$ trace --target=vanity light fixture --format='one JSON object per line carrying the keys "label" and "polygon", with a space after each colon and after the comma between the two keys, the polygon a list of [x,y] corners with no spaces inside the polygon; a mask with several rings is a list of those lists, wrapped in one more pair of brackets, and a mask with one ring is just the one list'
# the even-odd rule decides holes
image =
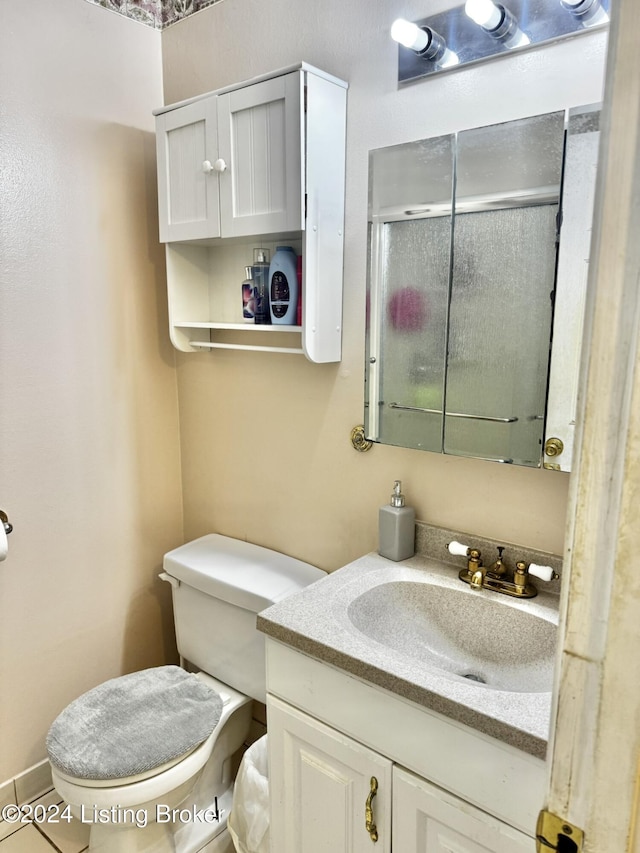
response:
{"label": "vanity light fixture", "polygon": [[520,28],[514,15],[502,5],[496,4],[490,0],[466,0],[465,9],[465,14],[481,27],[483,31],[493,38],[500,41],[509,49],[520,47],[530,44],[530,39]]}
{"label": "vanity light fixture", "polygon": [[393,40],[411,50],[424,59],[431,61],[436,67],[445,68],[458,64],[458,56],[447,47],[445,39],[438,33],[430,27],[420,27],[413,23],[401,18],[394,21],[391,28],[391,36]]}
{"label": "vanity light fixture", "polygon": [[608,13],[611,0],[502,0],[461,0],[461,5],[412,22],[402,19],[395,20],[391,29],[392,38],[398,42],[398,83],[403,84],[434,74],[453,72],[473,63],[483,62],[568,38],[591,33],[608,25]]}
{"label": "vanity light fixture", "polygon": [[585,27],[590,27],[609,22],[609,17],[602,5],[601,0],[560,0],[561,6],[565,9]]}

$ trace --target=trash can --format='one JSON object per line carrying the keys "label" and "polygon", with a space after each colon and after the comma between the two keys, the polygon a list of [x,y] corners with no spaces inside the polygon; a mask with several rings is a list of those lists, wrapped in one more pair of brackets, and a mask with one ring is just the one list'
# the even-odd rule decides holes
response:
{"label": "trash can", "polygon": [[247,749],[240,764],[234,788],[232,809],[228,819],[228,829],[237,853],[269,853],[269,791],[266,734]]}

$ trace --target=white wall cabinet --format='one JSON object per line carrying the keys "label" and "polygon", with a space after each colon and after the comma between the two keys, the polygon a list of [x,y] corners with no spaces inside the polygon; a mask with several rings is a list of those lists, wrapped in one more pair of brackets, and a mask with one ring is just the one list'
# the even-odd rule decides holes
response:
{"label": "white wall cabinet", "polygon": [[304,226],[301,163],[301,106],[304,102],[304,77],[298,71],[218,94],[213,94],[156,116],[160,223],[160,240],[166,242],[223,237],[249,236],[299,230]]}
{"label": "white wall cabinet", "polygon": [[[303,353],[313,362],[335,362],[341,358],[346,108],[346,83],[303,63],[293,67],[161,109],[156,111],[160,240],[166,243],[170,336],[175,347],[186,352],[218,348]],[[277,245],[291,245],[302,258],[302,321],[300,326],[265,326],[243,323],[241,289],[245,267],[253,262],[253,248],[269,248],[272,258]]]}
{"label": "white wall cabinet", "polygon": [[392,850],[404,853],[533,853],[535,840],[397,765],[389,759],[274,697],[268,696],[271,815],[271,850],[285,853],[388,853]]}

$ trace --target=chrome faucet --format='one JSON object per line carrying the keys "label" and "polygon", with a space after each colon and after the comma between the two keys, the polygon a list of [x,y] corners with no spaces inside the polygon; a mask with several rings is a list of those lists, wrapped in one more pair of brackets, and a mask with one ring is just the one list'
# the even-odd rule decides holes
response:
{"label": "chrome faucet", "polygon": [[449,553],[453,555],[464,556],[468,558],[467,567],[459,572],[459,578],[470,585],[475,590],[487,589],[514,597],[523,598],[531,598],[537,595],[538,591],[534,584],[529,580],[531,575],[547,582],[560,577],[551,566],[544,566],[532,563],[528,565],[522,561],[517,562],[511,577],[502,557],[504,547],[498,547],[498,557],[489,568],[484,568],[480,551],[453,540],[447,547]]}

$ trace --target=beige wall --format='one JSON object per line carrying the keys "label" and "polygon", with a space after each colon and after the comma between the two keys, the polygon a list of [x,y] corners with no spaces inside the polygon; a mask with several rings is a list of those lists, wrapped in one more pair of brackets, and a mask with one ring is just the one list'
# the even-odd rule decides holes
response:
{"label": "beige wall", "polygon": [[[293,356],[245,353],[179,354],[178,366],[186,537],[213,530],[264,544],[332,570],[377,546],[377,508],[388,500],[394,478],[400,478],[420,520],[560,553],[563,549],[568,475],[375,445],[368,454],[355,453],[348,440],[351,428],[362,421],[366,241],[367,155],[368,149],[602,99],[605,36],[600,33],[396,89],[397,52],[387,33],[394,17],[421,18],[426,12],[424,0],[372,3],[368,0],[269,0],[228,0],[212,6],[163,32],[165,103],[175,102],[303,59],[349,81],[348,110],[344,331],[344,356],[341,365],[317,366]],[[433,4],[435,12],[448,3]]]}
{"label": "beige wall", "polygon": [[162,662],[174,654],[169,588],[156,579],[164,551],[183,541],[175,359],[167,337],[163,254],[158,248],[152,108],[162,102],[159,33],[79,0],[21,0],[3,3],[0,12],[0,96],[3,106],[0,146],[2,172],[0,240],[0,504],[13,521],[9,559],[0,564],[0,782],[45,757],[44,736],[53,717],[73,698],[107,677]]}
{"label": "beige wall", "polygon": [[169,660],[174,653],[168,589],[156,579],[163,553],[183,540],[180,470],[182,456],[186,539],[213,530],[272,546],[332,570],[376,546],[377,507],[387,500],[393,480],[400,477],[420,519],[558,552],[562,549],[568,477],[382,446],[357,454],[347,441],[351,427],[362,421],[367,155],[370,148],[600,99],[604,44],[598,35],[396,90],[395,49],[387,37],[388,25],[395,15],[423,16],[423,0],[401,4],[300,0],[231,0],[217,4],[166,30],[162,37],[166,103],[304,59],[350,81],[347,165],[344,355],[341,365],[317,366],[293,356],[224,353],[178,356],[178,396],[173,353],[168,341],[163,254],[158,246],[152,108],[162,103],[159,33],[79,0],[22,0],[2,5],[0,25],[0,93],[3,103],[0,155],[3,165],[0,235],[0,503],[15,524],[9,559],[0,565],[0,782],[44,758],[43,738],[54,714],[82,691],[113,675]]}

